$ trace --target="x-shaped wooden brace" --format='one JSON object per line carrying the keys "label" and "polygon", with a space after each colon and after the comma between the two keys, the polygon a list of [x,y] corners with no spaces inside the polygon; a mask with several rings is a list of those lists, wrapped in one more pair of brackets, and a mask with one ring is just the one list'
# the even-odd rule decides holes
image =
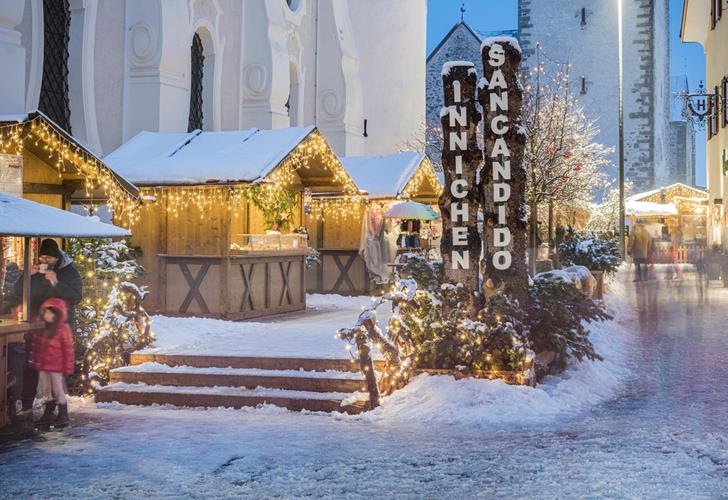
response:
{"label": "x-shaped wooden brace", "polygon": [[349,257],[345,265],[341,262],[338,255],[332,255],[334,261],[340,273],[338,278],[333,287],[333,291],[338,291],[345,281],[350,288],[350,291],[355,291],[355,287],[348,274],[348,273],[354,262],[357,256],[356,254],[349,256]]}
{"label": "x-shaped wooden brace", "polygon": [[253,311],[255,308],[251,292],[251,284],[255,269],[255,263],[249,265],[247,272],[246,272],[244,263],[240,265],[240,267],[244,287],[243,295],[240,308],[240,312],[244,312],[248,308]]}
{"label": "x-shaped wooden brace", "polygon": [[194,298],[196,301],[201,311],[206,314],[209,314],[209,310],[203,297],[199,290],[199,287],[204,279],[210,267],[210,264],[203,264],[195,278],[193,278],[187,264],[179,263],[180,269],[186,281],[190,288],[179,309],[179,313],[185,313]]}
{"label": "x-shaped wooden brace", "polygon": [[292,304],[292,297],[289,282],[290,270],[293,262],[288,261],[284,270],[284,263],[279,261],[279,266],[281,274],[283,288],[282,289],[281,296],[279,301],[279,305],[284,305],[284,297],[287,301],[287,304]]}

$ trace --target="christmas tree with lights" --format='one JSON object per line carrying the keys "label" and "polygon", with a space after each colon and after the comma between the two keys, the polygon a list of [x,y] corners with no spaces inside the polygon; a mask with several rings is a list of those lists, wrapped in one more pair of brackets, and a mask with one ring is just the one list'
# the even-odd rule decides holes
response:
{"label": "christmas tree with lights", "polygon": [[143,274],[143,269],[135,260],[132,251],[124,240],[114,241],[103,239],[70,239],[69,253],[82,276],[84,288],[84,298],[77,308],[77,322],[74,336],[79,378],[74,385],[85,392],[91,392],[94,386],[108,383],[110,370],[128,363],[129,353],[149,345],[154,339],[151,329],[151,320],[141,304],[148,291],[130,281]]}

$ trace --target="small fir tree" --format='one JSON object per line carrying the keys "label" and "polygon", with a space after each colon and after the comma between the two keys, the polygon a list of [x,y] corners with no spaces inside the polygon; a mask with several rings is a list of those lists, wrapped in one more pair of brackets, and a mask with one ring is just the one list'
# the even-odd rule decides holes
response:
{"label": "small fir tree", "polygon": [[84,298],[77,308],[77,323],[74,337],[79,377],[73,384],[77,389],[90,392],[94,385],[108,383],[110,370],[128,363],[128,353],[148,345],[154,340],[149,317],[141,304],[147,292],[129,281],[142,275],[144,270],[136,261],[132,251],[124,240],[114,241],[103,239],[70,239],[68,252],[82,276],[84,287]]}

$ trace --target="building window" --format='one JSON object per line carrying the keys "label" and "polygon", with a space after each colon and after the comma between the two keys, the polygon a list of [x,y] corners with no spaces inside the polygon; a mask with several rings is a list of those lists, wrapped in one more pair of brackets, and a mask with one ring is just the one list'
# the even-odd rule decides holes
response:
{"label": "building window", "polygon": [[580,12],[580,22],[582,29],[586,27],[587,23],[587,12],[585,7],[583,7]]}
{"label": "building window", "polygon": [[718,21],[722,18],[723,6],[723,0],[710,0],[711,29],[715,29]]}
{"label": "building window", "polygon": [[707,126],[707,138],[710,139],[718,134],[718,126],[720,115],[720,87],[715,86],[713,95],[709,97],[709,110]]}
{"label": "building window", "polygon": [[190,89],[190,102],[188,124],[188,132],[203,128],[203,79],[204,61],[203,46],[199,34],[195,33],[192,41],[191,50],[191,69],[190,74],[191,78]]}
{"label": "building window", "polygon": [[70,118],[68,72],[68,53],[70,18],[69,0],[44,0],[43,5],[44,33],[43,72],[38,109],[58,125],[70,133]]}
{"label": "building window", "polygon": [[580,79],[581,89],[580,91],[582,95],[585,95],[587,92],[587,80],[585,76],[581,76]]}

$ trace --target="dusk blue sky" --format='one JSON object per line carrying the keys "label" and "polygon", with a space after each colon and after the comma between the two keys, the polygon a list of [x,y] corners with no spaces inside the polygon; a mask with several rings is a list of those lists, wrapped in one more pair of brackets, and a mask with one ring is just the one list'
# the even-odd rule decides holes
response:
{"label": "dusk blue sky", "polygon": [[[671,75],[688,74],[691,89],[695,89],[705,76],[705,59],[702,47],[697,44],[682,44],[679,38],[683,0],[670,0],[670,25]],[[517,29],[517,20],[518,0],[466,0],[465,20],[473,27],[483,31]],[[427,50],[428,54],[460,19],[460,0],[428,0],[427,39]],[[698,130],[696,137],[697,153],[697,185],[705,186],[705,130]],[[614,0],[616,10],[617,0]]]}

